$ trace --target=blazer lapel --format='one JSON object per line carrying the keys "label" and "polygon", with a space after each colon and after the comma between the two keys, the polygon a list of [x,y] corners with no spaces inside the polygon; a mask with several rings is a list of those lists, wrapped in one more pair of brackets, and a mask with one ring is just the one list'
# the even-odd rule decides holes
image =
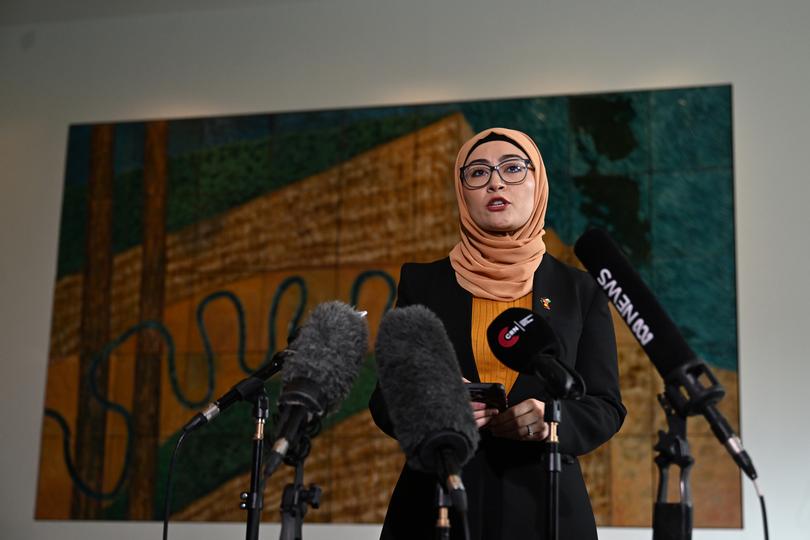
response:
{"label": "blazer lapel", "polygon": [[480,382],[473,355],[471,329],[472,295],[458,284],[453,269],[448,260],[444,279],[437,282],[438,287],[434,294],[443,297],[443,301],[437,303],[444,312],[440,317],[444,322],[449,337],[454,347],[462,374],[472,382]]}
{"label": "blazer lapel", "polygon": [[550,282],[550,264],[546,264],[549,258],[544,256],[533,277],[532,300],[532,311],[539,315],[548,322],[551,318],[552,301],[549,288]]}
{"label": "blazer lapel", "polygon": [[[550,264],[546,264],[549,258],[545,256],[533,275],[532,296],[532,311],[549,323],[551,318],[551,301],[549,288]],[[508,396],[509,406],[514,405],[532,396],[536,396],[542,393],[542,386],[538,378],[534,375],[520,373],[516,379]]]}

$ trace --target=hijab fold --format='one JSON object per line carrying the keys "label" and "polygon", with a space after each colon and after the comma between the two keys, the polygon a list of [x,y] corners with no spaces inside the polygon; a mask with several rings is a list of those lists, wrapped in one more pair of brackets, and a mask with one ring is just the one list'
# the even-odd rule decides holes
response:
{"label": "hijab fold", "polygon": [[[504,128],[491,128],[476,134],[460,148],[455,165],[455,191],[459,210],[461,241],[450,251],[450,261],[460,286],[475,296],[488,299],[502,301],[516,300],[531,292],[534,272],[538,267],[546,250],[543,240],[545,219],[548,197],[548,182],[545,168],[537,145],[525,133]],[[533,173],[536,181],[533,210],[527,222],[516,230],[505,234],[491,233],[480,228],[472,219],[463,196],[464,188],[460,178],[460,170],[477,143],[492,134],[506,137],[527,155],[534,167]]]}

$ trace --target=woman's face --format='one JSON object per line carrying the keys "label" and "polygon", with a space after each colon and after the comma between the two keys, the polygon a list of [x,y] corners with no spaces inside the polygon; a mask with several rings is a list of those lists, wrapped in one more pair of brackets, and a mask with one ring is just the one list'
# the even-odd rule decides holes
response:
{"label": "woman's face", "polygon": [[[514,231],[526,224],[532,214],[536,184],[534,169],[529,169],[523,184],[506,184],[496,170],[491,172],[489,181],[484,187],[477,189],[469,189],[462,182],[462,193],[470,215],[474,222],[483,230],[493,233],[506,233]],[[491,141],[477,147],[470,155],[464,165],[476,163],[484,163],[495,166],[507,159],[517,157],[528,159],[524,152],[514,145],[505,141]]]}

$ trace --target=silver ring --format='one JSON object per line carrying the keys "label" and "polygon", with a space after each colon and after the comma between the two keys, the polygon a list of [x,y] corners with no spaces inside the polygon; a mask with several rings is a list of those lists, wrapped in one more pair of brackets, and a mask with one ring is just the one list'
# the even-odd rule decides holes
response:
{"label": "silver ring", "polygon": [[531,424],[527,425],[527,432],[529,437],[533,436],[533,432],[531,428]]}

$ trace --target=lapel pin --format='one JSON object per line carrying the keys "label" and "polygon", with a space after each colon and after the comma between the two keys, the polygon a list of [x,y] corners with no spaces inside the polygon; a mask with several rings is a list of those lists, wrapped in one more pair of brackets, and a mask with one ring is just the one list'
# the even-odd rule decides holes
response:
{"label": "lapel pin", "polygon": [[551,306],[551,299],[547,297],[541,297],[540,299],[544,308],[545,309],[550,311],[551,309],[550,304]]}

